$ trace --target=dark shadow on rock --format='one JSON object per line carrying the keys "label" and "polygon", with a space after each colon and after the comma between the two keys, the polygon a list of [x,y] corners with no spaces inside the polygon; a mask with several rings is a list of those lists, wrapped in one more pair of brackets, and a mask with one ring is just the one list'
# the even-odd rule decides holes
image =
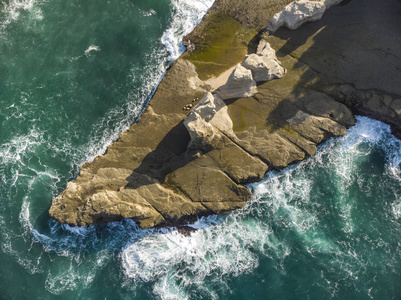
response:
{"label": "dark shadow on rock", "polygon": [[[330,8],[319,21],[305,24],[296,30],[281,28],[268,38],[273,41],[282,40],[276,55],[281,59],[290,56],[297,60],[291,71],[303,70],[303,72],[288,98],[281,100],[277,107],[268,114],[266,121],[273,130],[278,130],[287,125],[285,119],[296,114],[296,109],[303,106],[298,100],[309,90],[325,93],[335,100],[349,107],[354,114],[363,114],[391,124],[398,123],[377,112],[373,112],[363,108],[368,100],[364,98],[357,98],[355,91],[363,91],[369,89],[393,95],[401,98],[401,88],[391,81],[398,75],[391,68],[395,61],[391,56],[401,58],[400,48],[395,45],[395,40],[390,37],[401,34],[401,23],[396,23],[401,7],[399,0],[386,1],[385,3],[372,0],[354,0],[352,1],[344,1],[341,5]],[[344,90],[343,86],[349,86],[349,90]],[[373,24],[382,24],[377,27]],[[302,46],[306,47],[304,52]],[[396,64],[401,64],[397,60]]]}
{"label": "dark shadow on rock", "polygon": [[184,166],[194,159],[187,154],[187,147],[190,140],[189,134],[182,120],[171,130],[170,130],[158,145],[155,150],[148,154],[144,159],[138,168],[137,167],[127,179],[128,183],[124,188],[131,189],[135,189],[143,185],[151,184],[156,180],[163,184],[166,176],[170,173]]}
{"label": "dark shadow on rock", "polygon": [[[295,30],[298,33],[294,34],[294,31],[284,27],[279,28],[273,35],[287,42],[278,50],[277,55],[278,58],[282,57],[287,54],[290,54],[306,43],[309,38],[325,26],[320,22],[316,22],[314,23],[308,23],[304,24],[299,28]],[[301,30],[306,27],[310,30]]]}
{"label": "dark shadow on rock", "polygon": [[337,5],[339,6],[345,6],[351,2],[353,0],[343,0],[342,2]]}
{"label": "dark shadow on rock", "polygon": [[[157,183],[163,184],[167,176],[173,172],[185,166],[195,160],[199,158],[199,153],[205,155],[211,151],[225,146],[223,141],[221,141],[222,144],[212,146],[204,145],[190,145],[191,138],[184,124],[184,119],[168,132],[157,146],[155,150],[146,155],[139,167],[134,170],[129,177],[125,178],[129,183],[123,188],[128,189],[136,189],[140,187]],[[239,99],[233,99],[224,101],[227,106],[233,103]]]}
{"label": "dark shadow on rock", "polygon": [[[353,63],[360,62],[362,66],[357,65],[363,70],[363,64],[369,65],[366,71],[380,70],[380,61],[368,61],[364,62],[363,57],[357,57],[351,52],[353,39],[359,38],[359,35],[371,35],[368,22],[366,26],[366,32],[355,32],[344,30],[355,23],[359,19],[362,25],[371,17],[370,13],[378,6],[388,4],[380,4],[372,0],[354,0],[345,6],[331,7],[319,22],[305,24],[297,30],[292,31],[285,28],[280,29],[267,39],[280,40],[277,56],[283,60],[290,55],[292,60],[291,72],[300,73],[299,77],[293,76],[297,81],[288,81],[289,86],[279,86],[287,83],[285,78],[259,84],[259,93],[248,99],[233,99],[225,101],[230,111],[230,106],[239,102],[246,102],[245,109],[252,108],[250,101],[256,101],[266,106],[256,106],[260,108],[269,108],[267,112],[256,110],[254,115],[263,120],[267,128],[273,132],[286,129],[290,126],[287,121],[295,116],[299,110],[309,113],[305,103],[314,100],[305,96],[310,91],[326,94],[332,99],[349,107],[355,113],[359,112],[391,123],[378,115],[354,108],[357,104],[346,101],[351,94],[338,88],[344,85],[356,86],[358,78],[367,74],[355,74]],[[156,149],[147,155],[141,164],[127,179],[128,183],[125,188],[132,189],[156,182],[163,183],[167,175],[195,160],[197,156],[191,156],[187,149],[190,137],[182,121],[173,128],[163,139]],[[248,53],[256,52],[257,44],[264,32],[260,31],[248,45]],[[384,47],[400,52],[399,48],[392,44]],[[396,0],[390,0],[392,6],[400,6],[400,2]],[[327,118],[336,119],[335,115],[327,114]],[[283,88],[281,92],[274,92],[277,87]],[[289,94],[285,89],[290,89]],[[303,45],[306,50],[302,50]]]}
{"label": "dark shadow on rock", "polygon": [[263,29],[257,33],[251,40],[248,44],[248,48],[247,53],[248,55],[256,53],[257,51],[258,46],[260,41],[264,34],[266,34],[266,30],[264,29]]}

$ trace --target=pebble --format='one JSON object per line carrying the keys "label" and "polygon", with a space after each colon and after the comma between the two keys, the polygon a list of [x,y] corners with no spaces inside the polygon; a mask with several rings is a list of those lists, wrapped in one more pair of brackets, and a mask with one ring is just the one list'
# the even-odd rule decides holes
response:
{"label": "pebble", "polygon": [[[191,109],[192,107],[193,109],[193,105],[191,104],[187,104],[183,109],[183,110],[187,110],[186,111]],[[194,99],[193,101],[195,101]]]}

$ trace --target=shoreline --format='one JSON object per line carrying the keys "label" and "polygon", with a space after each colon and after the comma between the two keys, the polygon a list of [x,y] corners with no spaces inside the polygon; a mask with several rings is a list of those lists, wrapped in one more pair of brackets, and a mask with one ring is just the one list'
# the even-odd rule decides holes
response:
{"label": "shoreline", "polygon": [[[190,216],[222,214],[243,206],[250,199],[250,192],[242,185],[259,181],[271,169],[281,170],[286,167],[316,153],[317,146],[332,136],[344,135],[346,130],[356,122],[351,111],[365,111],[365,115],[372,114],[376,119],[383,118],[400,122],[397,110],[399,104],[397,88],[383,79],[367,89],[371,83],[368,77],[365,83],[358,83],[358,73],[344,65],[344,70],[326,70],[328,61],[337,59],[337,52],[325,41],[338,39],[342,32],[334,27],[338,18],[347,19],[334,11],[349,8],[355,14],[360,14],[354,1],[344,6],[331,8],[323,17],[322,22],[310,23],[294,31],[279,29],[272,35],[259,35],[262,39],[271,44],[287,73],[283,78],[255,84],[252,77],[262,75],[244,60],[243,65],[250,68],[237,67],[232,76],[230,71],[238,62],[239,54],[249,53],[250,42],[239,48],[249,29],[238,20],[227,15],[220,19],[221,11],[214,12],[221,3],[217,1],[195,30],[185,39],[191,39],[193,51],[184,53],[169,69],[139,120],[112,145],[108,149],[107,153],[84,165],[77,179],[67,184],[67,189],[54,200],[49,214],[62,223],[81,226],[116,221],[126,218],[132,218],[143,228],[179,223]],[[206,93],[214,90],[226,81],[228,87],[217,89],[218,98],[223,97],[224,101],[203,99],[194,109],[193,100],[202,97]],[[213,63],[223,58],[214,52],[214,47],[227,47],[227,57],[221,62],[226,63],[231,58],[231,66],[228,70]],[[222,29],[235,28],[235,32],[208,32],[207,25],[220,24]],[[196,32],[201,39],[209,38],[208,44],[197,44]],[[153,136],[147,134],[149,128],[157,128]],[[192,111],[189,115],[181,108],[190,106]],[[393,89],[391,94],[383,93],[388,86]],[[206,65],[211,66],[211,73],[205,73]],[[357,53],[365,53],[363,48],[356,47]],[[363,32],[365,24],[361,22],[359,31]],[[249,42],[258,35],[248,36]],[[380,85],[385,88],[376,89],[374,85]],[[352,63],[358,62],[351,54]],[[369,0],[371,7],[378,5]],[[376,12],[377,17],[381,17],[382,12]],[[367,53],[360,61],[372,54]],[[199,65],[200,58],[206,62]],[[345,81],[337,80],[343,76]]]}

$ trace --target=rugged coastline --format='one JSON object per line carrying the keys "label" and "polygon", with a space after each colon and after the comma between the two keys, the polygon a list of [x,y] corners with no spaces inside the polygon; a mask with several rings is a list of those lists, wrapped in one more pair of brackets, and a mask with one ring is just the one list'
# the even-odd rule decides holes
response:
{"label": "rugged coastline", "polygon": [[[355,0],[342,7],[334,7],[325,14],[322,21],[308,24],[294,31],[283,28],[277,29],[274,34],[258,33],[276,13],[291,1],[276,1],[274,5],[264,7],[261,1],[251,0],[246,6],[240,1],[217,1],[199,26],[186,39],[189,50],[171,66],[139,121],[110,146],[106,154],[83,166],[77,179],[69,183],[65,191],[53,201],[49,214],[61,223],[82,226],[133,218],[142,228],[172,224],[188,216],[224,213],[243,206],[250,197],[250,192],[242,185],[260,180],[270,168],[280,170],[315,153],[317,145],[331,137],[345,134],[346,129],[355,123],[352,113],[365,114],[392,124],[394,133],[399,135],[401,108],[401,92],[399,83],[400,51],[396,46],[399,41],[399,27],[395,22],[400,4],[393,0],[381,5],[371,1]],[[278,60],[288,73],[280,79],[252,81],[255,76],[250,63],[243,62],[245,54],[260,57],[268,42],[277,53]],[[213,91],[207,80],[219,80],[220,74],[238,65],[230,89],[241,88],[237,94],[225,94],[223,88],[215,92],[218,97],[217,102],[212,94],[204,94]],[[213,114],[196,113],[203,107],[209,107]],[[182,108],[197,105],[196,99],[203,99],[192,112]],[[196,131],[201,127],[190,125],[199,122],[208,130]],[[245,13],[251,6],[264,9],[251,9],[252,13]],[[379,21],[386,26],[372,26]],[[344,28],[353,28],[351,33]],[[244,83],[249,85],[244,92]]]}

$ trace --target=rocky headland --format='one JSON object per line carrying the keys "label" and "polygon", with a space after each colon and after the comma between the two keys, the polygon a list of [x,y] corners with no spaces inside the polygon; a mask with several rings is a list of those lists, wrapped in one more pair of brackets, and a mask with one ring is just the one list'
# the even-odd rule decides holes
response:
{"label": "rocky headland", "polygon": [[372,0],[330,0],[314,1],[256,0],[240,1],[217,0],[196,29],[184,39],[188,51],[172,64],[140,119],[100,156],[81,167],[79,177],[68,183],[65,190],[53,200],[49,215],[61,223],[77,226],[97,224],[131,218],[142,228],[180,224],[197,216],[225,213],[243,206],[251,198],[251,192],[243,185],[261,180],[268,170],[279,170],[315,154],[318,145],[332,137],[344,135],[347,129],[355,124],[354,114],[366,115],[390,124],[396,137],[401,137],[401,24],[401,2],[397,0],[376,1]]}

